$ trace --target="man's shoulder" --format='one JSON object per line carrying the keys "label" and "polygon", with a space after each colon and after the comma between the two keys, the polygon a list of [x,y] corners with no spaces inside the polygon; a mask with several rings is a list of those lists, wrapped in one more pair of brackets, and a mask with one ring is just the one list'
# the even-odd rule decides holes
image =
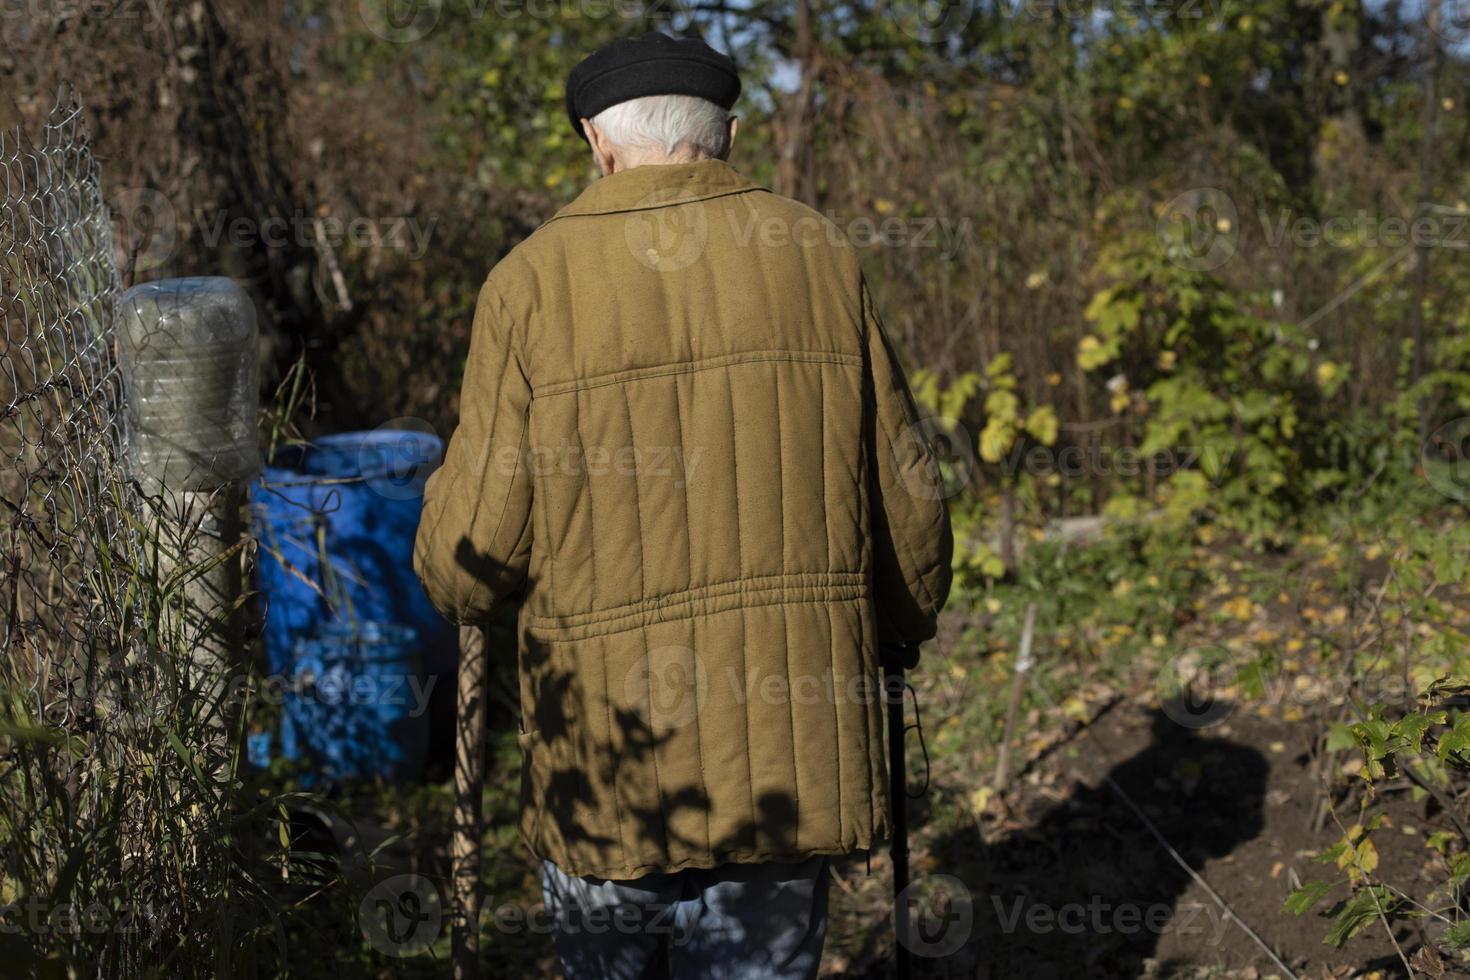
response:
{"label": "man's shoulder", "polygon": [[[703,198],[683,204],[676,201],[670,207],[695,207],[706,215],[694,226],[696,235],[722,238],[739,245],[752,244],[780,250],[795,246],[808,255],[815,246],[845,273],[859,273],[859,258],[844,229],[831,217],[803,203],[756,185],[733,193]],[[567,276],[590,258],[606,255],[601,244],[606,235],[624,239],[646,227],[640,223],[629,224],[630,215],[648,215],[659,209],[642,208],[567,216],[560,214],[546,221],[499,260],[489,274],[487,284],[509,300],[516,295],[543,288],[565,289]]]}
{"label": "man's shoulder", "polygon": [[499,295],[506,303],[512,303],[529,288],[533,288],[542,274],[548,270],[549,261],[554,255],[565,252],[566,243],[555,227],[556,222],[547,222],[516,244],[494,264],[488,273],[483,287]]}
{"label": "man's shoulder", "polygon": [[823,240],[844,253],[852,253],[852,249],[848,238],[841,226],[828,215],[799,201],[762,188],[741,196],[741,203],[764,218],[779,220],[792,229],[815,229],[820,231]]}
{"label": "man's shoulder", "polygon": [[548,220],[535,229],[528,236],[517,243],[502,257],[491,272],[492,277],[497,269],[532,263],[549,251],[559,250],[564,244],[556,222]]}

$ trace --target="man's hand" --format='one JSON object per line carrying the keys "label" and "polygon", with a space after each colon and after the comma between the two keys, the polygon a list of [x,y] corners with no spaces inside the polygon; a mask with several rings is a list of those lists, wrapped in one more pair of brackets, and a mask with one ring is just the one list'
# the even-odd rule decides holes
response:
{"label": "man's hand", "polygon": [[894,672],[911,670],[916,666],[919,658],[920,645],[915,643],[901,646],[893,644],[879,644],[879,650],[880,662],[886,672]]}

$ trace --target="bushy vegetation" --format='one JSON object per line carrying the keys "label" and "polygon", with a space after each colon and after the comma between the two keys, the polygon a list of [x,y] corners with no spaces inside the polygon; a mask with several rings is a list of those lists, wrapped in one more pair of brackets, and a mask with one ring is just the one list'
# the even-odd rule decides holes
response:
{"label": "bushy vegetation", "polygon": [[[228,273],[252,288],[277,380],[304,361],[315,385],[299,420],[306,434],[417,416],[448,432],[477,285],[494,262],[595,176],[562,111],[562,80],[577,57],[609,38],[657,26],[694,27],[735,54],[747,81],[734,165],[827,214],[856,241],[934,437],[947,445],[944,486],[956,524],[958,592],[940,639],[916,677],[931,735],[935,782],[916,836],[916,868],[949,869],[983,893],[990,845],[1025,836],[1028,816],[1066,791],[1062,771],[1119,712],[1161,712],[1194,742],[1242,738],[1304,785],[1301,851],[1323,856],[1321,868],[1284,853],[1226,900],[1269,893],[1271,909],[1249,921],[1287,960],[1444,976],[1466,942],[1467,806],[1465,438],[1470,432],[1470,181],[1464,29],[1448,6],[1332,0],[1186,0],[1146,5],[983,3],[944,6],[760,0],[747,4],[430,4],[403,18],[379,0],[203,0],[189,4],[33,7],[0,20],[0,124],[34,120],[62,75],[77,83],[92,115],[127,278]],[[232,771],[227,782],[185,795],[225,851],[176,851],[181,892],[206,879],[228,916],[190,912],[150,939],[170,973],[442,974],[446,940],[412,961],[382,956],[357,928],[357,912],[380,865],[446,879],[447,788],[354,787],[335,803],[341,815],[389,830],[344,866],[285,803],[312,797],[284,770],[257,784]],[[514,727],[498,719],[484,859],[489,907],[535,902],[534,866],[518,852],[513,827]],[[886,951],[883,883],[875,875],[837,893],[831,969],[874,976]],[[1024,684],[1017,736],[1000,746],[1023,617],[1036,604],[1038,666]],[[6,899],[72,887],[71,861],[7,862]],[[487,957],[532,975],[549,960],[544,935],[491,929]],[[74,737],[60,729],[0,733],[9,759]],[[1203,778],[1188,758],[1160,776],[1185,800]],[[11,804],[5,840],[15,842],[44,795]],[[1106,954],[1120,976],[1145,969],[1120,947]],[[989,779],[998,751],[1013,757],[1007,785]],[[187,758],[162,741],[156,751],[188,779]],[[71,945],[72,965],[103,953]]]}

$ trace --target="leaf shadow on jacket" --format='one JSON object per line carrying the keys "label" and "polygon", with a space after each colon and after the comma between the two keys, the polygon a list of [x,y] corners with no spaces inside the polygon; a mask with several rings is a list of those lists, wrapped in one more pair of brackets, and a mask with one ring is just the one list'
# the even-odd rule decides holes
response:
{"label": "leaf shadow on jacket", "polygon": [[[534,781],[519,774],[523,811],[534,786],[540,786],[542,809],[558,816],[564,841],[572,850],[624,847],[663,854],[696,852],[706,847],[705,835],[679,829],[696,825],[706,830],[712,803],[701,785],[688,786],[640,805],[635,792],[621,804],[622,840],[613,839],[619,828],[599,826],[578,816],[594,786],[614,787],[620,770],[640,771],[673,739],[673,732],[659,733],[644,714],[604,702],[590,707],[609,711],[618,734],[618,752],[592,760],[584,766],[556,760],[542,765]],[[579,749],[569,737],[575,715],[587,705],[573,672],[553,663],[547,646],[523,635],[517,638],[513,625],[505,643],[517,652],[517,667],[509,683],[521,684],[528,675],[538,678],[538,688],[520,701],[531,714],[518,720],[522,738],[535,731],[538,751],[545,760],[575,759]],[[710,849],[731,854],[753,850],[765,843],[790,839],[798,821],[797,800],[787,793],[765,791],[753,800],[754,819],[743,819],[707,842]],[[456,562],[483,580],[493,581],[505,572],[463,538],[456,550]],[[488,722],[492,729],[508,729],[510,718],[493,712]],[[518,592],[523,595],[533,583],[526,577]]]}

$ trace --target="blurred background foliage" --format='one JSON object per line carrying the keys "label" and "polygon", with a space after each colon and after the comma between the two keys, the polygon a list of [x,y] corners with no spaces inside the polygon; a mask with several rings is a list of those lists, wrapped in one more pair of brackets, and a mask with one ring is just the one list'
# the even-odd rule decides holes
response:
{"label": "blurred background foliage", "polygon": [[[228,274],[249,287],[261,312],[264,385],[271,391],[302,362],[313,380],[307,435],[418,417],[449,433],[477,287],[494,263],[596,177],[588,152],[564,120],[562,83],[571,65],[604,41],[654,28],[699,32],[738,60],[746,85],[733,164],[763,183],[823,211],[853,237],[934,435],[948,446],[944,477],[958,531],[961,591],[936,662],[976,688],[939,728],[936,779],[966,800],[999,743],[1013,637],[1026,604],[1039,603],[1054,658],[1027,732],[1083,723],[1092,709],[1185,641],[1222,643],[1259,675],[1350,677],[1416,656],[1416,686],[1464,669],[1466,617],[1453,629],[1441,594],[1463,595],[1470,391],[1470,194],[1463,3],[1336,0],[978,0],[970,3],[804,0],[103,0],[0,6],[0,125],[34,127],[65,80],[84,98],[113,214],[124,284],[171,275]],[[353,890],[332,913],[290,921],[331,879],[309,855],[327,846],[261,802],[228,838],[264,848],[291,901],[263,888],[251,902],[207,899],[232,925],[217,938],[211,917],[164,938],[171,975],[212,975],[249,945],[237,975],[279,973],[286,949],[335,951],[303,975],[435,975],[443,960],[385,963],[356,941]],[[442,869],[449,800],[442,784],[343,803],[407,842],[415,867]],[[535,878],[514,845],[514,789],[488,785],[487,893],[504,898],[535,893]],[[1350,732],[1341,711],[1335,743],[1303,734],[1328,786],[1338,752],[1361,742],[1372,766],[1408,749],[1381,711]],[[548,955],[539,937],[513,937],[493,949],[526,976]],[[515,769],[514,729],[496,734],[496,774]],[[872,880],[861,886],[869,934],[886,918]],[[1392,586],[1371,587],[1359,564],[1392,562]],[[1363,602],[1393,625],[1361,643]],[[1068,547],[1109,524],[1121,529],[1093,550]],[[1403,625],[1440,630],[1421,645]]]}
{"label": "blurred background foliage", "polygon": [[[592,0],[366,0],[118,2],[5,17],[3,112],[14,122],[41,111],[58,80],[74,79],[89,103],[133,278],[223,270],[251,284],[266,315],[268,381],[304,354],[317,384],[317,426],[366,428],[403,415],[451,425],[475,287],[494,262],[596,176],[586,150],[563,119],[563,80],[570,65],[605,40],[653,28],[699,32],[735,57],[747,82],[735,166],[830,215],[860,246],[891,330],[924,378],[931,412],[948,391],[943,427],[971,457],[956,511],[978,527],[999,521],[1000,565],[975,532],[974,569],[1009,565],[1015,529],[1105,510],[1209,510],[1269,539],[1305,504],[1351,491],[1369,474],[1412,471],[1422,439],[1470,407],[1467,354],[1465,25],[1437,0],[1364,4],[1350,0],[981,0],[955,4]],[[1169,462],[1130,473],[1097,462],[1063,474],[1025,461],[1037,445],[1105,461],[1124,449]],[[295,222],[286,242],[258,233],[273,216]]]}

